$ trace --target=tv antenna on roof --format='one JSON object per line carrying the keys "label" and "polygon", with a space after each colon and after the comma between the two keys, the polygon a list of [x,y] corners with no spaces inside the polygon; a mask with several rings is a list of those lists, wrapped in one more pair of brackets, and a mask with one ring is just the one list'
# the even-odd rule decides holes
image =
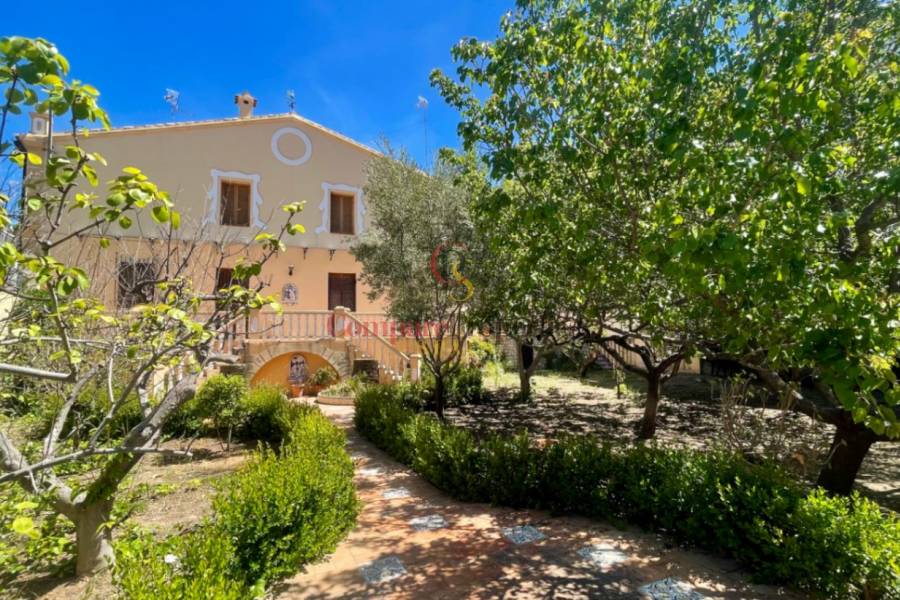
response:
{"label": "tv antenna on roof", "polygon": [[427,119],[427,115],[429,104],[428,100],[420,94],[417,99],[416,108],[418,110],[422,110],[423,118],[423,128],[424,132],[426,169],[428,167],[429,159],[428,132]]}
{"label": "tv antenna on roof", "polygon": [[296,98],[295,93],[293,89],[288,89],[286,95],[290,114],[295,112]]}
{"label": "tv antenna on roof", "polygon": [[165,94],[163,98],[170,107],[172,115],[180,110],[178,105],[180,94],[177,90],[166,88]]}

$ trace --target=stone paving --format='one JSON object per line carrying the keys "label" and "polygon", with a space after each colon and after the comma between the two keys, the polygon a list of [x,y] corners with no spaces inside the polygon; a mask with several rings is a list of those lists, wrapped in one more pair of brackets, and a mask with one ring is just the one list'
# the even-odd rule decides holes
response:
{"label": "stone paving", "polygon": [[331,556],[275,588],[279,600],[309,598],[425,598],[429,600],[469,598],[580,598],[672,600],[798,598],[795,594],[777,588],[750,584],[747,574],[730,561],[675,547],[661,536],[620,525],[573,516],[554,517],[542,511],[524,510],[455,501],[357,435],[351,426],[353,407],[323,407],[324,412],[348,429],[348,445],[356,466],[356,483],[362,507],[357,526]]}

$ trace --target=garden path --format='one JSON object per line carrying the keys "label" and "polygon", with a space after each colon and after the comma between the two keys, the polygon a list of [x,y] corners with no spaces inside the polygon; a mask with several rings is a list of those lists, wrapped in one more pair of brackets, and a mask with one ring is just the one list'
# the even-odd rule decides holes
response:
{"label": "garden path", "polygon": [[797,597],[785,590],[748,583],[748,575],[729,561],[674,546],[663,537],[631,528],[574,516],[554,517],[543,511],[522,510],[456,501],[363,439],[352,428],[353,407],[322,407],[326,414],[347,429],[349,449],[355,461],[357,487],[362,506],[357,525],[334,554],[275,588],[279,600],[309,598],[426,598],[430,600],[465,598],[645,598],[674,600],[776,598]]}

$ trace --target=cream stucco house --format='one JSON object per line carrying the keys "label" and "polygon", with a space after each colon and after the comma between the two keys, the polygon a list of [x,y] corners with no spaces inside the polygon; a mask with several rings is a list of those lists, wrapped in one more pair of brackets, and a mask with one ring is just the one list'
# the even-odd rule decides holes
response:
{"label": "cream stucco house", "polygon": [[[196,252],[196,276],[211,290],[231,280],[231,267],[247,244],[261,231],[277,232],[287,215],[279,208],[287,202],[306,201],[306,208],[298,217],[306,232],[285,240],[289,248],[266,264],[260,279],[265,285],[262,293],[276,295],[284,306],[284,316],[257,314],[246,335],[252,339],[243,346],[250,378],[286,384],[291,360],[301,353],[311,372],[327,361],[345,376],[361,358],[378,362],[382,377],[408,375],[410,343],[389,330],[381,302],[370,300],[359,278],[361,268],[348,250],[355,239],[370,225],[364,192],[367,161],[379,155],[376,150],[293,113],[253,116],[256,101],[247,92],[235,97],[239,115],[231,118],[125,127],[89,132],[79,138],[80,145],[105,157],[109,165],[97,174],[102,182],[113,178],[127,166],[139,167],[154,183],[169,193],[181,215],[180,239],[200,243],[208,250]],[[66,252],[77,254],[79,262],[106,273],[92,278],[106,283],[100,293],[107,305],[124,309],[141,300],[124,292],[119,282],[139,277],[142,265],[153,260],[154,245],[163,243],[156,224],[146,214],[127,230],[111,229],[113,243],[105,249],[90,235],[74,241]],[[369,324],[361,328],[369,339],[346,340],[326,325],[336,307],[347,307],[354,318]],[[42,152],[48,140],[46,118],[33,114],[31,132],[18,138],[32,152]],[[54,145],[66,145],[65,135],[54,134]]]}

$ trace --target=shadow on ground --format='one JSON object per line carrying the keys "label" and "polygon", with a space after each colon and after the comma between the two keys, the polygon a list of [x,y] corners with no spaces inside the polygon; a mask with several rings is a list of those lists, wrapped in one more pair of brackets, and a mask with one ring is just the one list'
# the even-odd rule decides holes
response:
{"label": "shadow on ground", "polygon": [[[534,376],[534,399],[524,403],[517,399],[517,389],[511,376],[485,382],[492,391],[490,402],[456,407],[448,411],[448,419],[477,433],[526,431],[534,438],[540,440],[556,439],[565,434],[595,436],[599,441],[619,445],[635,444],[637,427],[643,414],[644,380],[629,374],[618,390],[612,371],[596,370],[583,380],[572,374],[543,371]],[[729,446],[754,455],[777,453],[783,465],[806,481],[812,482],[827,456],[833,431],[831,426],[816,422],[804,415],[765,407],[762,400],[756,400],[744,408],[745,428],[735,436],[727,435],[720,399],[721,379],[683,373],[671,379],[664,387],[658,416],[656,442],[662,445],[706,449]],[[894,510],[900,510],[900,441],[873,445],[858,478],[858,487],[863,494]]]}

